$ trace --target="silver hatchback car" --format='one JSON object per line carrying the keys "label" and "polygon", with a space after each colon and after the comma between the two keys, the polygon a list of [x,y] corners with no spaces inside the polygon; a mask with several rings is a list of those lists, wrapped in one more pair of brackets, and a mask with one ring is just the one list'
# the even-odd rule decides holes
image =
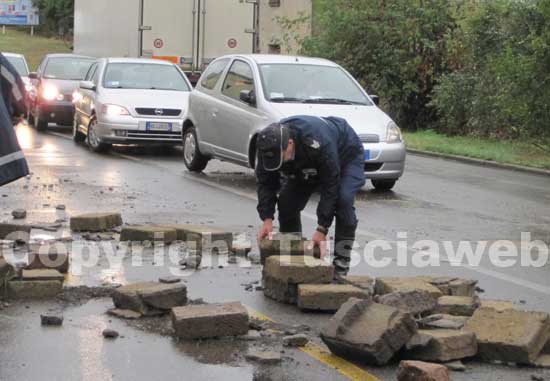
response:
{"label": "silver hatchback car", "polygon": [[91,67],[84,81],[80,83],[80,87],[74,100],[76,109],[73,130],[73,139],[78,142],[86,140],[91,149],[98,152],[107,150],[112,144],[161,145],[181,145],[183,121],[186,116],[189,97],[192,87],[184,73],[174,64],[158,60],[119,58],[101,59]]}
{"label": "silver hatchback car", "polygon": [[235,55],[222,57],[212,62],[203,74],[190,97],[188,116],[184,124],[183,136],[184,146],[184,162],[190,171],[203,171],[210,159],[215,158],[254,168],[256,157],[256,137],[258,132],[269,124],[294,115],[335,116],[346,119],[362,140],[366,152],[365,163],[365,173],[376,189],[391,190],[403,174],[406,157],[406,149],[399,127],[375,103],[377,97],[371,97],[349,73],[335,63],[322,59],[274,55]]}

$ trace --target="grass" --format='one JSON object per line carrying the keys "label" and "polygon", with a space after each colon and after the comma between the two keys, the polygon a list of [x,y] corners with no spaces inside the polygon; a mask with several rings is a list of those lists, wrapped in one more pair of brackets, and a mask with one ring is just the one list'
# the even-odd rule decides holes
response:
{"label": "grass", "polygon": [[13,28],[6,27],[6,35],[2,35],[0,30],[0,51],[14,53],[22,54],[26,57],[30,70],[35,71],[44,55],[52,53],[65,53],[70,52],[70,48],[61,40],[53,38],[47,38],[36,35],[32,37],[30,35],[30,30],[27,31],[17,30]]}
{"label": "grass", "polygon": [[502,163],[520,165],[543,169],[550,169],[550,152],[537,147],[531,143],[520,141],[506,141],[485,139],[470,137],[451,137],[439,134],[430,130],[411,133],[409,132],[404,132],[404,137],[407,144],[408,148],[446,154],[456,155]]}

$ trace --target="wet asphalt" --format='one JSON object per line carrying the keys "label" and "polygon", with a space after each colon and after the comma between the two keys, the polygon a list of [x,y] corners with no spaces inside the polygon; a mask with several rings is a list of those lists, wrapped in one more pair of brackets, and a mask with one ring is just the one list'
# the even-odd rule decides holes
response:
{"label": "wet asphalt", "polygon": [[[478,266],[452,265],[444,254],[439,266],[419,268],[410,265],[410,258],[429,243],[422,242],[412,249],[413,243],[420,240],[446,241],[455,246],[461,241],[485,242],[490,245],[500,240],[508,240],[518,245],[522,232],[530,232],[532,238],[550,244],[550,178],[541,176],[409,155],[406,174],[391,193],[377,193],[368,185],[359,196],[357,211],[360,221],[357,252],[362,255],[365,243],[383,239],[389,242],[389,250],[376,252],[377,259],[388,258],[389,265],[376,268],[363,259],[351,270],[354,275],[385,276],[456,276],[478,279],[485,299],[512,300],[518,308],[550,312],[550,266],[547,260],[541,267],[497,267],[484,252]],[[19,125],[18,136],[33,172],[33,176],[0,189],[0,220],[10,221],[12,209],[23,208],[28,211],[27,222],[48,224],[60,217],[55,205],[65,204],[67,215],[100,211],[120,211],[126,223],[193,223],[213,225],[244,234],[251,241],[259,224],[255,208],[254,176],[251,170],[213,160],[203,175],[190,174],[183,166],[180,149],[115,148],[113,153],[102,155],[90,153],[85,146],[73,144],[66,128],[52,128],[48,133],[40,134],[24,125]],[[104,314],[112,305],[110,299],[94,299],[78,305],[64,305],[65,325],[60,329],[40,328],[39,314],[57,306],[51,301],[14,303],[0,312],[0,380],[147,380],[152,379],[235,380],[269,379],[278,380],[346,380],[342,374],[297,350],[285,350],[282,365],[267,368],[248,363],[242,354],[260,345],[231,340],[185,344],[175,342],[172,338],[138,328]],[[311,327],[314,340],[321,344],[315,337],[330,315],[301,313],[293,307],[281,305],[265,298],[261,292],[247,292],[243,286],[261,279],[261,268],[244,260],[237,264],[228,264],[222,255],[205,264],[202,270],[184,277],[191,298],[202,298],[208,302],[241,301],[249,307],[283,324],[305,324]],[[69,276],[68,285],[109,285],[156,279],[165,275],[179,275],[177,262],[167,255],[160,261],[147,253],[140,267],[132,263],[132,255],[123,256],[120,267],[113,268],[105,258],[79,276]],[[470,362],[466,373],[453,373],[452,380],[530,380],[533,373],[550,378],[550,371],[482,364]],[[311,234],[316,226],[315,210],[318,197],[314,197],[304,212],[304,228]],[[383,381],[394,379],[395,365],[383,368],[370,368],[357,364]],[[125,337],[113,342],[104,340],[100,333],[106,328],[115,328]],[[409,243],[409,248],[399,251],[397,241]],[[51,232],[33,231],[34,236],[53,236]],[[409,262],[405,266],[397,262],[399,254]],[[66,228],[55,235],[71,235]]]}

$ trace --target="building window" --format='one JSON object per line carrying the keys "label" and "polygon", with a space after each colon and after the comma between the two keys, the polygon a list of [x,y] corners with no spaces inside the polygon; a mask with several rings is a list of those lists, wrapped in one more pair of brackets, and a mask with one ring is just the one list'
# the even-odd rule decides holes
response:
{"label": "building window", "polygon": [[281,5],[281,0],[269,0],[269,6],[272,7],[280,7]]}

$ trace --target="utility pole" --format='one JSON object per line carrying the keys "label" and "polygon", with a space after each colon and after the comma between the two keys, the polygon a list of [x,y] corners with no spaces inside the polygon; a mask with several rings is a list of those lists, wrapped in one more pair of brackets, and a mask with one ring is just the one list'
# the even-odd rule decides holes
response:
{"label": "utility pole", "polygon": [[143,55],[143,42],[144,22],[144,0],[139,0],[139,22],[138,53],[138,57],[142,57]]}

